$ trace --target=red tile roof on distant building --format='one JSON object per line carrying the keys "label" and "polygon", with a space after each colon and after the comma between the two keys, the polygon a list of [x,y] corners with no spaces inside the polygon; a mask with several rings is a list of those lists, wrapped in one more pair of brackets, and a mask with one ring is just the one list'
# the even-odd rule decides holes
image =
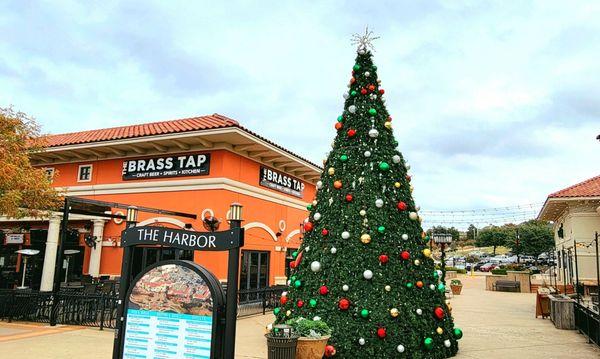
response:
{"label": "red tile roof on distant building", "polygon": [[580,197],[600,197],[600,175],[599,175],[561,190],[553,193],[548,196],[548,198]]}
{"label": "red tile roof on distant building", "polygon": [[232,127],[241,127],[238,122],[225,116],[217,114],[212,115],[149,123],[118,127],[85,131],[47,136],[47,143],[48,147],[54,147],[95,142],[123,139],[166,134],[212,129]]}

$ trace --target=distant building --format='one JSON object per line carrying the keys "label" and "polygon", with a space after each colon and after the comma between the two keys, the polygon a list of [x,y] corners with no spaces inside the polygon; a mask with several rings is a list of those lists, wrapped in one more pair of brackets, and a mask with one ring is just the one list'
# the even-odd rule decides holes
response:
{"label": "distant building", "polygon": [[574,257],[575,253],[574,246],[577,242],[577,273],[580,282],[587,286],[598,286],[597,277],[596,258],[594,240],[596,232],[600,232],[600,175],[556,192],[549,195],[538,216],[540,220],[552,221],[557,255],[558,273],[559,283],[573,284],[576,278]]}

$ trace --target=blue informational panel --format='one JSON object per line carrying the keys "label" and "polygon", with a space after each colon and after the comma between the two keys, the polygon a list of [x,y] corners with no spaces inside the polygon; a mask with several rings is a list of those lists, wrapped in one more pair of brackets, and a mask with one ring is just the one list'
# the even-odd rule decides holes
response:
{"label": "blue informational panel", "polygon": [[158,358],[163,359],[179,358],[202,359],[216,358],[221,351],[221,340],[217,326],[219,314],[223,301],[222,289],[212,274],[193,262],[183,261],[167,261],[152,267],[136,279],[128,295],[122,357],[128,359]]}

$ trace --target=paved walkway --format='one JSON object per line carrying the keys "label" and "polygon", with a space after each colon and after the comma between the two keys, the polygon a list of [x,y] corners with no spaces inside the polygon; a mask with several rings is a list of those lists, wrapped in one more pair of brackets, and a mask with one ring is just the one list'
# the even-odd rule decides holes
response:
{"label": "paved walkway", "polygon": [[[584,337],[575,331],[556,330],[549,320],[536,319],[534,315],[535,305],[535,295],[529,294],[490,292],[484,291],[484,277],[463,277],[464,286],[462,295],[452,298],[453,313],[457,326],[463,329],[464,336],[460,343],[460,350],[457,358],[521,358],[534,359],[571,358],[575,359],[600,358],[600,349],[587,343]],[[24,323],[8,323],[0,322],[0,352],[3,358],[71,359],[75,358],[98,359],[110,358],[112,350],[113,331],[70,326],[49,327],[45,325]],[[246,318],[238,322],[237,345],[237,358],[266,358],[266,344],[263,336],[265,325],[272,319],[272,315]]]}

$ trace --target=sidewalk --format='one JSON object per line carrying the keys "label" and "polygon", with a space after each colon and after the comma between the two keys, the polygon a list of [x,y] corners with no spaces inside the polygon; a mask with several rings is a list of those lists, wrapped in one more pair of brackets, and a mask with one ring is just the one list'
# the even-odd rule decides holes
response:
{"label": "sidewalk", "polygon": [[[460,277],[464,285],[462,294],[452,299],[453,313],[456,325],[464,331],[464,338],[459,342],[460,348],[459,355],[455,358],[484,358],[488,359],[513,358],[541,359],[564,358],[583,359],[600,357],[600,350],[586,342],[586,338],[575,331],[565,331],[555,329],[549,319],[535,319],[535,294],[488,292],[484,290],[484,276],[475,277]],[[112,351],[113,331],[69,326],[52,327],[33,323],[10,323],[0,322],[0,352],[3,358],[67,359],[81,358],[92,359],[109,359]],[[266,358],[266,344],[263,336],[265,326],[274,318],[269,314],[238,320],[236,358]]]}

